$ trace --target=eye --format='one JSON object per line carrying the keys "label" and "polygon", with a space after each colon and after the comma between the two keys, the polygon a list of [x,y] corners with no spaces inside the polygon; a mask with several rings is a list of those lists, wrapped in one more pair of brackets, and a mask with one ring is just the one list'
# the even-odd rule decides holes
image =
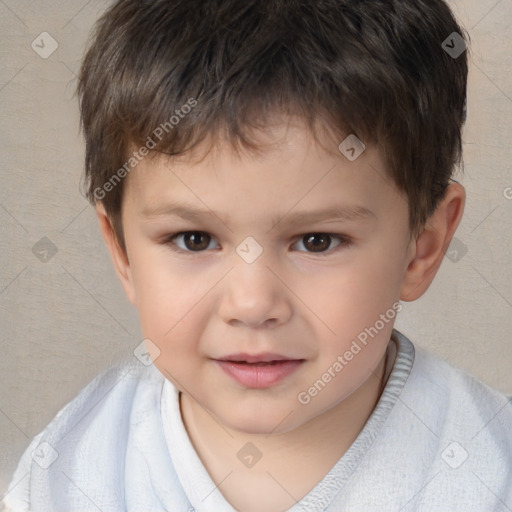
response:
{"label": "eye", "polygon": [[[302,236],[302,237],[297,243],[306,248],[306,252],[317,253],[324,253],[330,251],[331,249],[335,249],[346,247],[351,244],[351,240],[346,236],[323,233],[309,233]],[[330,247],[333,239],[338,239],[339,241],[334,247]]]}
{"label": "eye", "polygon": [[[211,244],[214,240],[208,233],[200,231],[189,231],[185,232],[177,233],[168,237],[165,241],[166,244],[172,244],[178,247],[177,251],[190,252],[201,252],[207,249],[212,249]],[[182,245],[181,245],[175,241],[182,240]]]}

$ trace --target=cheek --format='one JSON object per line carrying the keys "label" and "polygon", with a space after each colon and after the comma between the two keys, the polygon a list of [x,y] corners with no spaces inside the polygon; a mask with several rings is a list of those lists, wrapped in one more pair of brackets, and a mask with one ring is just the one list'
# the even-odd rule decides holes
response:
{"label": "cheek", "polygon": [[380,250],[365,251],[336,268],[322,274],[316,274],[314,280],[316,286],[302,289],[303,296],[308,297],[306,303],[320,320],[315,320],[317,340],[321,343],[320,356],[322,360],[322,367],[329,368],[337,361],[338,356],[344,356],[344,360],[340,363],[343,367],[342,373],[345,377],[332,387],[343,386],[351,382],[360,383],[362,378],[369,376],[370,368],[375,368],[383,354],[391,333],[396,315],[400,289],[400,264],[396,255],[383,251],[381,245]]}
{"label": "cheek", "polygon": [[169,262],[165,255],[157,254],[141,250],[138,254],[134,254],[132,260],[134,282],[137,296],[137,308],[143,337],[148,338],[159,348],[160,354],[154,362],[156,367],[169,377],[171,374],[179,379],[188,374],[196,363],[203,333],[207,327],[210,312],[213,307],[211,290],[219,279],[216,275],[203,276],[204,273],[192,272]]}
{"label": "cheek", "polygon": [[187,317],[197,300],[198,291],[194,289],[195,282],[187,278],[186,274],[176,271],[160,254],[150,251],[146,251],[142,249],[133,254],[131,262],[133,279],[136,295],[136,305],[140,319],[141,328],[144,336],[152,339],[165,341],[169,339],[182,328],[187,325]]}
{"label": "cheek", "polygon": [[399,297],[400,283],[400,273],[397,269],[381,260],[362,255],[348,263],[324,273],[317,273],[314,278],[314,285],[302,287],[302,296],[306,298],[305,302],[326,326],[330,327],[335,334],[344,338],[354,336],[362,329],[374,323]]}
{"label": "cheek", "polygon": [[169,378],[177,377],[176,385],[189,375],[197,362],[202,330],[204,326],[198,315],[199,309],[193,305],[198,301],[191,300],[184,294],[180,294],[177,290],[169,291],[162,293],[153,293],[142,297],[139,314],[141,328],[144,338],[149,338],[158,348],[160,352],[158,357],[154,361],[155,366]]}

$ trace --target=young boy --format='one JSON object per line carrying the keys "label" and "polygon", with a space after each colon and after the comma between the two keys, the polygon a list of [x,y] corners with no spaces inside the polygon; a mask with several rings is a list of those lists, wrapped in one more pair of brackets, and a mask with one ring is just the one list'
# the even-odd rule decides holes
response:
{"label": "young boy", "polygon": [[7,511],[69,511],[275,512],[282,511],[512,511],[512,408],[506,396],[415,346],[392,326],[402,304],[422,296],[432,282],[463,213],[465,192],[450,176],[461,157],[461,130],[464,122],[467,72],[466,38],[443,0],[172,0],[118,0],[100,20],[81,70],[79,83],[89,197],[96,206],[101,230],[128,298],[137,308],[145,339],[131,359],[95,378],[31,443],[22,458],[5,499]]}

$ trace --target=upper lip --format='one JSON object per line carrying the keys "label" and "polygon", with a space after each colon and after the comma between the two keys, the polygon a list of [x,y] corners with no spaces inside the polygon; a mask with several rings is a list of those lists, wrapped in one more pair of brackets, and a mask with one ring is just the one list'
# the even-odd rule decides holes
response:
{"label": "upper lip", "polygon": [[272,353],[265,353],[257,354],[253,355],[244,353],[237,353],[239,354],[234,354],[224,357],[218,359],[219,361],[242,362],[252,363],[263,362],[282,361],[297,360],[296,358],[288,357],[283,355]]}

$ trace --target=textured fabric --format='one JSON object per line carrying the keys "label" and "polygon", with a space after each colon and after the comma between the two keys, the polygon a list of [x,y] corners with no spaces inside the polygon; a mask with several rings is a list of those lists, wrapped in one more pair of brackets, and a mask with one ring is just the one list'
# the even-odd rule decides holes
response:
{"label": "textured fabric", "polygon": [[[397,344],[397,355],[383,394],[360,434],[344,455],[329,472],[290,512],[351,511],[490,512],[512,510],[512,403],[510,399],[464,372],[414,346],[405,336],[394,330],[392,340]],[[81,511],[180,512],[234,512],[216,487],[193,448],[181,419],[178,391],[153,366],[145,367],[136,360],[109,369],[95,379],[59,413],[46,429],[34,439],[22,457],[5,498],[6,509],[17,512]]]}

